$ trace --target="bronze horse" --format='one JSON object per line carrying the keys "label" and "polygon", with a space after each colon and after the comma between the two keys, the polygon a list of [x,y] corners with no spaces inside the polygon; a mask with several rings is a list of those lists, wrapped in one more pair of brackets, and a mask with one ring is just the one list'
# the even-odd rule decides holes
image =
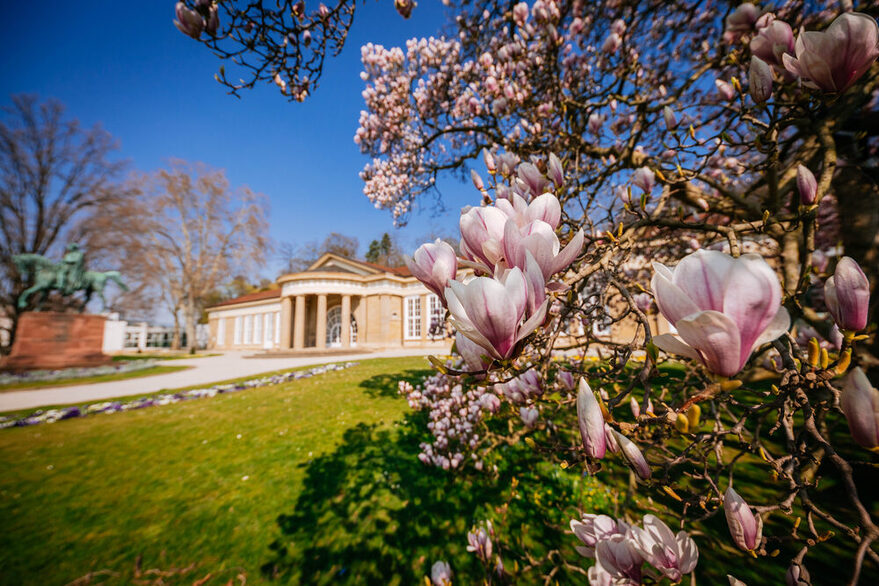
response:
{"label": "bronze horse", "polygon": [[123,282],[118,271],[99,272],[95,271],[84,271],[72,283],[67,274],[67,267],[62,263],[55,263],[38,254],[18,254],[13,259],[19,272],[23,275],[30,274],[35,284],[22,292],[18,300],[18,307],[23,309],[27,306],[28,300],[33,294],[37,293],[41,295],[37,305],[37,309],[46,301],[51,291],[57,291],[66,296],[80,290],[85,291],[85,300],[83,304],[83,308],[87,305],[94,293],[98,293],[105,310],[106,302],[103,292],[107,282],[112,280],[122,289],[127,292],[128,288]]}

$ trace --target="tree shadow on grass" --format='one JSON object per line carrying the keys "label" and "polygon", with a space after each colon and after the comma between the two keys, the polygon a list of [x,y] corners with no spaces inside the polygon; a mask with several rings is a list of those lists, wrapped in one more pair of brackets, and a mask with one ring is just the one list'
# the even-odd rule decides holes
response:
{"label": "tree shadow on grass", "polygon": [[398,373],[386,374],[380,374],[363,380],[359,382],[358,386],[363,389],[366,395],[372,398],[383,397],[398,397],[398,385],[399,381],[404,380],[410,383],[414,386],[419,384],[425,377],[433,374],[433,371],[426,369],[409,369]]}
{"label": "tree shadow on grass", "polygon": [[[484,570],[474,556],[466,551],[466,534],[476,521],[493,518],[507,552],[525,549],[538,558],[548,550],[566,546],[566,554],[576,559],[571,536],[564,533],[577,503],[584,504],[584,485],[594,494],[597,482],[582,480],[578,474],[539,467],[527,447],[502,448],[496,477],[477,472],[453,474],[421,463],[417,458],[427,421],[416,412],[391,429],[361,424],[347,431],[338,449],[307,464],[304,486],[292,511],[280,515],[277,520],[281,535],[270,546],[270,558],[262,567],[263,576],[283,581],[313,584],[347,583],[366,584],[419,584],[435,560],[448,560],[462,583],[479,583]],[[516,583],[530,583],[529,579],[520,579]]]}

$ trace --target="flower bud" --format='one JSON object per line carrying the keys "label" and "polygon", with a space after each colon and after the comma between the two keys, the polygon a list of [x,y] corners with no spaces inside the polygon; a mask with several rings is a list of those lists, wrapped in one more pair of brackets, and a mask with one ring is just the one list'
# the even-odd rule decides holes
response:
{"label": "flower bud", "polygon": [[487,149],[483,149],[482,153],[485,165],[487,169],[490,174],[494,174],[496,171],[496,166],[495,162],[494,157],[491,152]]}
{"label": "flower bud", "polygon": [[801,563],[793,562],[788,568],[785,577],[786,586],[811,586],[811,582],[809,574],[806,568]]}
{"label": "flower bud", "polygon": [[757,56],[752,56],[749,71],[749,89],[751,97],[758,104],[766,101],[772,95],[772,73],[768,64]]}
{"label": "flower bud", "polygon": [[175,6],[175,14],[177,18],[174,22],[175,26],[183,33],[195,39],[199,38],[205,26],[204,18],[194,10],[188,9],[183,2],[177,2]]}
{"label": "flower bud", "polygon": [[481,177],[476,170],[471,170],[471,179],[475,187],[480,191],[485,191],[485,186],[483,181]]}
{"label": "flower bud", "polygon": [[762,520],[759,515],[754,515],[747,503],[736,492],[733,488],[729,487],[724,496],[723,505],[729,529],[732,537],[737,546],[746,551],[753,551],[760,543],[762,535]]}
{"label": "flower bud", "polygon": [[872,387],[864,372],[857,366],[849,374],[845,380],[840,400],[840,404],[847,420],[852,438],[860,445],[870,450],[879,452],[879,391]]}
{"label": "flower bud", "polygon": [[866,328],[870,293],[868,280],[857,262],[846,256],[838,262],[833,276],[827,279],[824,289],[825,297],[825,302],[835,322],[841,330],[857,331]]}
{"label": "flower bud", "polygon": [[577,403],[578,426],[583,444],[588,455],[593,458],[603,458],[606,451],[606,442],[604,430],[605,422],[599,405],[594,394],[585,379],[580,379]]}
{"label": "flower bud", "polygon": [[648,464],[641,451],[636,444],[620,433],[613,429],[613,434],[622,453],[630,466],[643,481],[651,477],[651,472]]}
{"label": "flower bud", "polygon": [[665,122],[666,126],[668,130],[672,130],[678,126],[678,122],[673,111],[668,105],[663,108],[663,115]]}
{"label": "flower bud", "polygon": [[735,90],[731,84],[723,80],[718,79],[715,82],[716,87],[719,94],[723,99],[728,100],[732,100],[735,96]]}
{"label": "flower bud", "polygon": [[817,190],[817,184],[815,176],[808,168],[800,163],[797,168],[797,186],[802,205],[809,206],[815,203]]}

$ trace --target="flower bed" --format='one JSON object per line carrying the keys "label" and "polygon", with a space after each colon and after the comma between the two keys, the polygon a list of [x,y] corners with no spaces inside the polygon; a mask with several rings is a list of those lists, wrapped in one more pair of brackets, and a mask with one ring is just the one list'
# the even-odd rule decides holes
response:
{"label": "flower bed", "polygon": [[0,429],[27,426],[48,423],[100,413],[113,413],[161,405],[166,405],[196,399],[261,387],[275,385],[299,379],[307,378],[327,372],[341,370],[355,366],[356,362],[322,365],[308,370],[289,372],[256,378],[234,383],[223,384],[177,392],[143,397],[129,400],[100,402],[84,405],[37,411],[25,416],[16,416],[0,417]]}
{"label": "flower bed", "polygon": [[157,360],[133,360],[103,366],[71,368],[52,370],[36,370],[19,373],[0,373],[0,385],[21,384],[35,382],[40,382],[93,377],[107,375],[137,371],[157,366]]}

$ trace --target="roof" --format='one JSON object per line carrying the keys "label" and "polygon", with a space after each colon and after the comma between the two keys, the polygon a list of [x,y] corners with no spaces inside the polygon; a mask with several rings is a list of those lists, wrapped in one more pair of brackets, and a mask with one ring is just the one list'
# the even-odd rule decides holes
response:
{"label": "roof", "polygon": [[412,275],[407,267],[389,267],[384,265],[358,260],[348,258],[332,253],[325,253],[303,272],[319,272],[323,271],[348,272],[372,274],[387,273],[402,277],[411,277]]}
{"label": "roof", "polygon": [[259,301],[276,298],[280,298],[281,289],[278,288],[251,293],[210,306],[206,309],[251,302]]}

